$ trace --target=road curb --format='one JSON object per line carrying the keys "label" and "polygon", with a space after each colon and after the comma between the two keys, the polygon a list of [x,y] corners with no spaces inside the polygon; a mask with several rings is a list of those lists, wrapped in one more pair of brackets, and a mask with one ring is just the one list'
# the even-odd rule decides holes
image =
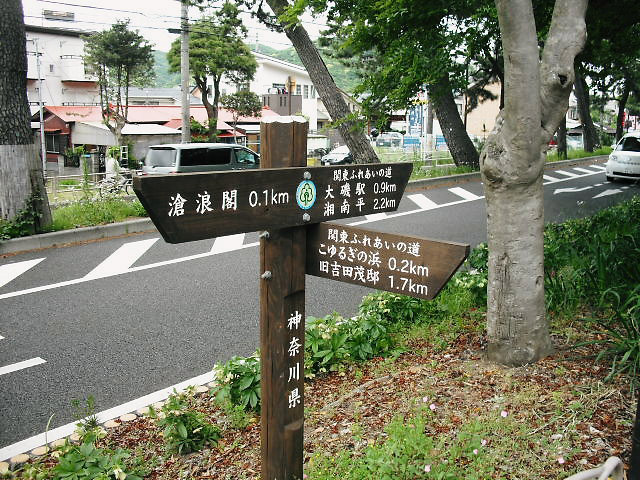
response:
{"label": "road curb", "polygon": [[[152,232],[157,230],[149,218],[139,219],[105,225],[94,226],[17,238],[0,242],[0,255],[48,248],[70,244],[92,241],[137,233]],[[407,188],[414,189],[463,183],[468,181],[480,179],[480,172],[469,173],[410,181]],[[586,157],[581,159],[574,159],[549,163],[545,164],[545,169],[550,169],[592,163],[601,163],[609,157],[605,156]]]}
{"label": "road curb", "polygon": [[149,218],[144,218],[104,225],[78,228],[74,229],[35,235],[7,240],[0,243],[0,255],[47,248],[82,242],[92,241],[136,233],[157,231],[155,227]]}

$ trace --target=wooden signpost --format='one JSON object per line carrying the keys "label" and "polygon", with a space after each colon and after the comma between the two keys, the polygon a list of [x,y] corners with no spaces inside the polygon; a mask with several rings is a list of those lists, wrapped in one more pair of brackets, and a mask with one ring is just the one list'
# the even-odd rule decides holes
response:
{"label": "wooden signpost", "polygon": [[433,299],[469,254],[469,246],[460,244],[366,230],[325,221],[397,210],[413,166],[409,163],[328,167],[306,167],[307,122],[300,117],[281,117],[261,124],[261,166],[266,170],[134,177],[134,190],[166,242],[177,243],[261,230],[260,256],[261,442],[263,480],[300,480],[303,476],[305,274],[313,275],[427,299]]}

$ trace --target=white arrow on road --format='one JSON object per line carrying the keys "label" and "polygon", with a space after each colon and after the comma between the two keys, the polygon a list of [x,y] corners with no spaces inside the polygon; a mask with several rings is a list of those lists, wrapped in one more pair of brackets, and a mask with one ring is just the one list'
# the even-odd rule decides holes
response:
{"label": "white arrow on road", "polygon": [[594,198],[598,198],[613,195],[620,193],[622,193],[622,190],[618,189],[608,189],[593,197]]}
{"label": "white arrow on road", "polygon": [[592,186],[587,186],[585,187],[577,188],[579,187],[566,188],[559,188],[554,191],[554,195],[557,194],[561,193],[574,192],[579,192],[593,188]]}

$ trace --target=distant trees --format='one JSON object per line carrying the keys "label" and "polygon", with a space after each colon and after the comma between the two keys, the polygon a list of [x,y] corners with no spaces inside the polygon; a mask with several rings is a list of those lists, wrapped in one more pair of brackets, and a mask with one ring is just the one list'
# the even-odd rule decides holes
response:
{"label": "distant trees", "polygon": [[129,88],[133,85],[143,86],[151,80],[153,61],[152,46],[136,31],[128,30],[129,21],[118,21],[108,30],[91,35],[86,40],[84,62],[91,67],[98,78],[102,116],[104,123],[114,135],[118,144],[121,145],[121,132],[127,120],[128,112]]}
{"label": "distant trees", "polygon": [[[190,26],[189,54],[190,71],[198,88],[202,94],[202,101],[208,114],[208,134],[210,141],[216,141],[217,135],[218,106],[221,99],[220,83],[223,77],[238,84],[248,83],[253,77],[257,68],[257,63],[249,48],[244,42],[247,32],[239,16],[239,10],[233,3],[227,2],[214,14],[196,21]],[[167,56],[171,71],[180,71],[180,40],[175,40]],[[211,86],[209,82],[209,76],[212,80]],[[210,92],[213,98],[209,99]]]}
{"label": "distant trees", "polygon": [[34,138],[30,125],[30,115],[27,97],[27,69],[26,42],[23,12],[21,0],[7,0],[0,11],[0,89],[0,220],[18,221],[22,223],[19,227],[40,231],[51,223],[51,215],[44,185],[43,164],[34,145]]}

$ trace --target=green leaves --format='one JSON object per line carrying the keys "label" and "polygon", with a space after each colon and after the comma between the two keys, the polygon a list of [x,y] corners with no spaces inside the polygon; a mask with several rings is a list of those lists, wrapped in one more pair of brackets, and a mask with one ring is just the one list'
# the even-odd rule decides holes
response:
{"label": "green leaves", "polygon": [[98,448],[91,442],[86,442],[80,445],[67,444],[60,450],[61,454],[58,459],[58,463],[52,470],[51,480],[106,480],[113,477],[117,480],[126,478],[130,480],[140,480],[139,477],[127,471],[125,460],[131,456],[127,451],[120,449],[113,451],[108,449]]}

